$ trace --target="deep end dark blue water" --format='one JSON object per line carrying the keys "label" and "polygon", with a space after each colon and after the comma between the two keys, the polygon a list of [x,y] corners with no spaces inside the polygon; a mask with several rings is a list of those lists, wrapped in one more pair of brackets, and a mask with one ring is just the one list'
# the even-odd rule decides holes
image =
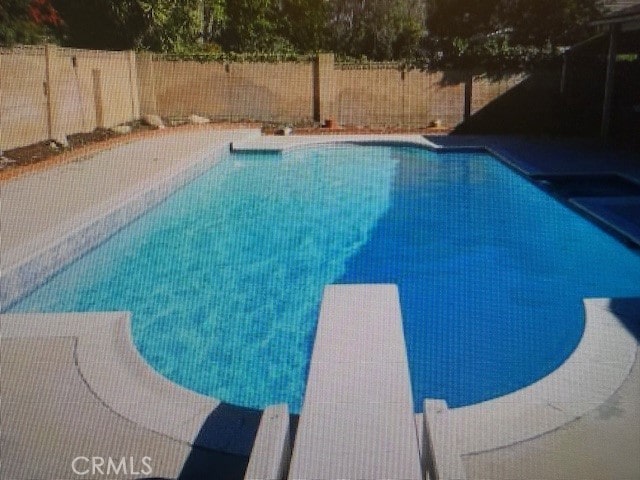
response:
{"label": "deep end dark blue water", "polygon": [[399,289],[414,397],[418,410],[424,398],[444,398],[452,408],[468,405],[506,394],[532,383],[553,371],[569,356],[580,340],[584,327],[582,298],[588,297],[640,295],[640,258],[592,225],[546,195],[488,155],[434,154],[408,149],[396,153],[398,160],[389,209],[376,225],[367,243],[349,260],[339,283],[397,283]]}

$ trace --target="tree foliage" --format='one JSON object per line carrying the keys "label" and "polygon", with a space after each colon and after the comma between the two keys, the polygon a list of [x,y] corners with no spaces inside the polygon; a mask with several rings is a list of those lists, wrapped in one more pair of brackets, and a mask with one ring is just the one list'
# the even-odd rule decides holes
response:
{"label": "tree foliage", "polygon": [[365,56],[377,60],[388,60],[396,58],[405,58],[413,53],[417,49],[422,33],[422,27],[423,13],[419,2],[414,0],[330,0],[329,29],[331,36],[328,43],[333,51],[340,54],[356,57]]}
{"label": "tree foliage", "polygon": [[280,3],[276,0],[241,0],[237,1],[227,1],[226,6],[226,13],[228,21],[226,27],[218,38],[214,39],[226,50],[237,51],[254,51],[282,49],[281,38],[279,38],[277,24],[275,20]]}
{"label": "tree foliage", "polygon": [[12,45],[16,43],[30,44],[43,42],[51,38],[62,24],[62,20],[58,13],[47,0],[0,0],[0,45]]}
{"label": "tree foliage", "polygon": [[511,29],[511,40],[514,44],[535,46],[542,47],[546,45],[559,46],[571,45],[583,39],[592,33],[591,21],[602,14],[598,2],[591,0],[502,0],[497,6],[494,12],[494,23],[498,28]]}
{"label": "tree foliage", "polygon": [[134,47],[163,52],[176,52],[188,50],[195,44],[202,42],[204,34],[215,35],[227,21],[223,8],[222,0],[182,0],[178,3],[174,0],[137,0],[136,2],[142,11],[142,19],[143,29],[136,39]]}
{"label": "tree foliage", "polygon": [[422,54],[424,63],[428,66],[435,67],[472,69],[477,68],[492,71],[519,70],[532,68],[556,58],[559,50],[588,37],[592,32],[591,21],[600,15],[599,2],[595,0],[478,0],[473,2],[466,0],[429,0],[427,10],[427,34],[423,40]]}
{"label": "tree foliage", "polygon": [[131,49],[142,49],[163,52],[177,52],[188,49],[202,41],[203,35],[216,36],[226,21],[223,0],[152,0],[53,0],[55,7],[59,10],[67,25],[63,42],[70,45],[86,48]]}
{"label": "tree foliage", "polygon": [[278,34],[283,38],[288,40],[296,51],[305,53],[312,52],[327,48],[326,40],[329,34],[327,26],[327,20],[329,11],[327,2],[315,0],[282,0],[279,15],[279,19]]}
{"label": "tree foliage", "polygon": [[191,55],[237,52],[289,54],[331,51],[340,56],[381,60],[403,60],[427,68],[485,69],[498,71],[527,68],[552,59],[559,48],[580,41],[590,33],[590,21],[599,15],[599,0],[180,0],[0,0],[0,42],[7,44],[18,42],[31,43],[49,39],[55,33],[62,44],[77,47],[103,49],[136,49]]}

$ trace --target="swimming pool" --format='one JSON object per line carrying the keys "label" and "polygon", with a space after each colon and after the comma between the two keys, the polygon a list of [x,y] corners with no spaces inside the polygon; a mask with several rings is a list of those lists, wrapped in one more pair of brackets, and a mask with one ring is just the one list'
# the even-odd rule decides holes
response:
{"label": "swimming pool", "polygon": [[300,409],[323,285],[330,283],[398,283],[416,408],[425,397],[444,398],[454,407],[486,400],[530,384],[555,369],[575,348],[583,329],[583,296],[640,296],[640,257],[484,153],[437,153],[414,147],[349,146],[295,149],[281,154],[234,154],[80,260],[68,266],[45,285],[12,307],[12,311],[132,310],[135,344],[150,364],[168,378],[197,391],[252,408],[286,401],[294,412]]}

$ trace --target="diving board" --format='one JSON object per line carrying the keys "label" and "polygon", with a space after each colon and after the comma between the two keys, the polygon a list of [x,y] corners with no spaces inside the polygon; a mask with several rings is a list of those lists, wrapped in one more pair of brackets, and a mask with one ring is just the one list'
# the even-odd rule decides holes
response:
{"label": "diving board", "polygon": [[323,296],[307,385],[289,472],[289,479],[324,479],[347,478],[387,479],[418,479],[422,478],[412,396],[397,286],[393,285],[332,285],[326,287]]}

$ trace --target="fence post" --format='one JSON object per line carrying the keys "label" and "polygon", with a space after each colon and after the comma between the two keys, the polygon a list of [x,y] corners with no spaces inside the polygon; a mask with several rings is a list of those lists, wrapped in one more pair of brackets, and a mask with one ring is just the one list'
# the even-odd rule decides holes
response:
{"label": "fence post", "polygon": [[126,52],[129,70],[130,91],[131,105],[132,109],[131,116],[131,121],[140,118],[140,103],[138,83],[136,56],[134,51],[128,51]]}
{"label": "fence post", "polygon": [[463,121],[468,121],[471,116],[472,97],[473,83],[473,73],[466,73],[465,79],[464,98],[464,112]]}
{"label": "fence post", "polygon": [[567,52],[563,52],[563,60],[561,72],[560,91],[561,95],[566,95],[567,79],[568,71],[569,65],[568,67],[569,56]]}
{"label": "fence post", "polygon": [[58,115],[57,93],[58,87],[58,47],[52,44],[45,44],[45,89],[47,100],[47,122],[48,120],[47,130],[49,139],[60,141],[64,139],[65,133],[60,130]]}
{"label": "fence post", "polygon": [[312,104],[313,120],[317,122],[321,122],[320,99],[320,65],[319,56],[313,60],[312,65],[312,79],[313,89]]}
{"label": "fence post", "polygon": [[93,90],[95,109],[95,116],[96,126],[99,128],[105,128],[104,113],[104,108],[102,84],[101,75],[101,69],[92,69],[92,74]]}
{"label": "fence post", "polygon": [[335,62],[333,53],[319,53],[315,61],[314,70],[314,120],[319,121],[331,118],[335,115],[334,107],[335,85]]}
{"label": "fence post", "polygon": [[607,61],[605,85],[602,113],[600,136],[602,140],[606,140],[609,135],[611,117],[613,94],[615,79],[615,68],[619,27],[615,24],[611,24],[609,28],[609,41],[607,57]]}

